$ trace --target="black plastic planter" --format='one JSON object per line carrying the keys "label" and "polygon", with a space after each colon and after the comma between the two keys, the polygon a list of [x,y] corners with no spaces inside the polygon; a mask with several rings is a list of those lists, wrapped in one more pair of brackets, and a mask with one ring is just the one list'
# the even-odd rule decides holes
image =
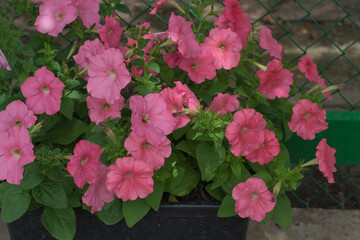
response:
{"label": "black plastic planter", "polygon": [[[185,203],[177,204],[165,203],[160,206],[159,212],[151,211],[139,222],[133,228],[128,228],[124,221],[112,226],[108,226],[104,224],[93,215],[80,209],[76,211],[77,219],[77,231],[74,239],[79,240],[116,240],[120,239],[133,240],[140,239],[142,240],[153,239],[157,240],[162,239],[170,240],[184,239],[188,240],[195,239],[205,239],[212,240],[225,239],[229,240],[234,239],[241,240],[245,240],[249,220],[238,217],[224,218],[219,218],[216,216],[219,204],[197,204]],[[22,217],[16,221],[8,225],[11,240],[48,240],[53,239],[42,225],[40,219],[42,210],[36,210],[38,211],[28,212]]]}

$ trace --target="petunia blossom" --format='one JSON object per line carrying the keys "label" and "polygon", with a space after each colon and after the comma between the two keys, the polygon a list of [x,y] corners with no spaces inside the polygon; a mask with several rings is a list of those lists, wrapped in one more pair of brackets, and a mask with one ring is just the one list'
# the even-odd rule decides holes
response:
{"label": "petunia blossom", "polygon": [[244,218],[249,217],[253,220],[258,222],[262,221],[265,217],[266,213],[272,211],[276,203],[273,199],[273,195],[268,189],[265,183],[261,178],[249,178],[244,182],[242,182],[235,186],[232,192],[232,196],[235,201],[235,212],[237,212],[240,217]]}
{"label": "petunia blossom", "polygon": [[278,59],[282,59],[283,57],[283,50],[282,46],[278,41],[273,38],[271,33],[270,29],[266,28],[262,28],[258,33],[259,37],[260,35],[260,39],[259,43],[260,47],[264,49],[269,51],[270,56]]}
{"label": "petunia blossom", "polygon": [[131,132],[126,140],[125,139],[124,145],[125,149],[136,159],[146,162],[153,170],[157,170],[161,168],[164,164],[166,158],[168,158],[171,154],[171,144],[170,140],[166,138],[163,142],[158,145],[154,145],[148,142],[145,137],[141,137],[137,135],[133,132]]}
{"label": "petunia blossom", "polygon": [[234,120],[226,127],[225,135],[231,145],[230,151],[236,156],[244,156],[259,148],[264,141],[264,131],[266,122],[262,115],[253,109],[242,109],[233,115]]}
{"label": "petunia blossom", "polygon": [[[172,113],[177,113],[184,109],[183,101],[184,97],[185,94],[180,92],[175,88],[164,88],[160,93],[163,98],[164,98],[168,111]],[[174,130],[181,128],[187,125],[190,121],[190,117],[186,115],[176,116],[175,119],[176,122]]]}
{"label": "petunia blossom", "polygon": [[105,25],[100,29],[99,34],[100,37],[102,41],[103,41],[106,48],[119,48],[120,46],[120,41],[123,30],[122,29],[119,22],[113,17],[106,16],[105,21]]}
{"label": "petunia blossom", "polygon": [[144,198],[153,192],[154,181],[152,180],[153,172],[150,166],[143,161],[137,160],[131,157],[126,157],[122,158],[118,158],[114,164],[109,166],[109,170],[106,181],[106,185],[109,191],[115,193],[118,198],[124,200],[122,201],[132,200],[132,201],[138,198]]}
{"label": "petunia blossom", "polygon": [[298,66],[299,71],[305,74],[305,77],[311,82],[317,82],[319,83],[317,66],[315,64],[312,59],[307,55],[305,55],[299,59]]}
{"label": "petunia blossom", "polygon": [[214,59],[213,55],[210,54],[203,50],[202,50],[200,54],[198,56],[191,58],[183,58],[179,64],[179,68],[187,72],[190,79],[196,83],[199,84],[205,81],[205,79],[211,80],[212,79],[216,76],[216,70],[214,64],[213,66]]}
{"label": "petunia blossom", "polygon": [[220,112],[219,115],[223,115],[229,112],[233,112],[237,110],[239,107],[239,102],[236,95],[231,95],[227,93],[223,94],[222,93],[218,93],[218,94],[212,101],[209,107],[210,109],[210,111],[219,112]]}
{"label": "petunia blossom", "polygon": [[119,49],[110,48],[106,50],[101,54],[99,54],[91,58],[90,59],[88,71],[89,77],[88,82],[87,89],[91,96],[98,98],[105,98],[108,103],[112,104],[121,98],[120,91],[131,81],[131,77],[127,69],[123,59],[123,56]]}
{"label": "petunia blossom", "polygon": [[130,99],[130,109],[132,110],[131,121],[131,129],[140,137],[145,137],[149,143],[154,145],[158,145],[162,143],[166,139],[166,135],[170,134],[174,129],[176,122],[170,111],[168,111],[164,98],[158,93],[152,93],[154,94],[149,94],[144,97],[140,96],[132,96]]}
{"label": "petunia blossom", "polygon": [[293,114],[291,120],[288,124],[291,131],[296,132],[298,136],[302,137],[305,140],[311,140],[315,138],[315,134],[327,129],[329,124],[325,121],[326,119],[326,112],[324,109],[320,109],[316,103],[312,103],[309,99],[301,99],[293,108]]}
{"label": "petunia blossom", "polygon": [[30,135],[27,129],[23,125],[18,127],[12,127],[5,131],[0,131],[0,180],[5,180],[11,184],[15,184],[19,185],[23,177],[24,165],[34,161],[36,157],[35,156],[33,150],[33,145],[31,141]]}
{"label": "petunia blossom", "polygon": [[99,28],[101,26],[100,23],[99,6],[99,2],[96,0],[72,0],[73,4],[76,8],[76,12],[78,16],[82,22],[85,27],[89,29],[94,23],[95,25],[96,23],[95,28]]}
{"label": "petunia blossom", "polygon": [[72,155],[70,160],[67,165],[67,169],[69,173],[73,176],[75,184],[80,188],[82,188],[88,182],[92,183],[96,183],[99,179],[100,175],[100,167],[101,163],[99,159],[102,153],[102,151],[99,145],[91,143],[85,140],[80,140],[76,145],[74,150],[74,154]]}
{"label": "petunia blossom", "polygon": [[77,16],[76,13],[76,8],[72,4],[72,0],[61,0],[63,1],[55,0],[47,0],[40,5],[39,10],[39,15],[35,22],[35,26],[38,31],[42,33],[47,33],[52,36],[57,37],[59,33],[63,31],[64,27],[75,20]]}
{"label": "petunia blossom", "polygon": [[105,100],[107,99],[100,99],[90,96],[89,95],[86,99],[88,110],[89,108],[89,116],[91,121],[96,123],[97,124],[98,124],[103,121],[110,117],[110,119],[121,118],[121,112],[120,112],[125,105],[125,100],[121,95],[120,97],[115,103],[111,104],[110,104]]}
{"label": "petunia blossom", "polygon": [[329,183],[335,183],[333,175],[333,172],[336,172],[337,170],[334,165],[335,165],[336,161],[334,154],[336,153],[336,149],[332,148],[326,143],[326,139],[325,138],[320,141],[320,142],[316,148],[317,150],[316,152],[316,156],[318,160],[319,166],[319,170],[323,173],[325,177],[327,177]]}
{"label": "petunia blossom", "polygon": [[275,97],[281,98],[285,98],[289,96],[289,93],[291,89],[290,86],[293,82],[293,73],[284,68],[283,70],[281,61],[277,60],[278,59],[274,59],[267,64],[267,68],[265,72],[261,70],[257,71],[256,75],[260,78],[260,86],[258,91],[266,95],[270,99],[275,99]]}
{"label": "petunia blossom", "polygon": [[237,66],[240,60],[241,54],[240,56],[240,51],[242,48],[242,44],[237,38],[237,34],[233,32],[229,29],[221,29],[215,28],[210,31],[209,36],[205,40],[202,46],[206,49],[205,50],[212,54],[214,58],[214,62],[213,63],[216,69],[220,69],[222,68],[226,69],[230,69]]}
{"label": "petunia blossom", "polygon": [[174,42],[174,43],[178,44],[178,49],[181,54],[185,57],[195,57],[199,55],[201,50],[200,47],[199,43],[195,40],[195,34],[192,30],[191,26],[191,22],[186,21],[184,17],[178,16],[176,16],[172,11],[169,21],[169,25],[168,32],[170,37]]}
{"label": "petunia blossom", "polygon": [[11,69],[6,58],[0,48],[0,69],[3,68],[8,69],[6,70],[11,71]]}
{"label": "petunia blossom", "polygon": [[167,0],[160,0],[155,3],[155,8],[153,8],[153,9],[150,13],[150,15],[152,15],[156,14],[158,9],[165,3],[166,3]]}
{"label": "petunia blossom", "polygon": [[[78,54],[73,56],[73,57],[79,68],[79,69],[83,69],[89,65],[90,59],[97,55],[101,54],[105,51],[105,47],[104,46],[98,38],[97,38],[93,40],[87,40],[79,49],[79,50]],[[88,79],[87,77],[86,80]]]}
{"label": "petunia blossom", "polygon": [[169,68],[171,69],[178,65],[181,61],[183,59],[183,55],[181,54],[179,50],[176,51],[172,53],[168,53],[165,55],[164,56],[164,62],[168,64]]}
{"label": "petunia blossom", "polygon": [[105,165],[101,164],[100,167],[100,176],[98,181],[90,184],[87,190],[82,197],[82,201],[88,206],[91,206],[91,213],[94,213],[98,211],[101,211],[103,206],[105,202],[108,203],[114,200],[114,193],[109,192],[109,191],[106,186],[106,182],[107,176],[109,170]]}
{"label": "petunia blossom", "polygon": [[60,80],[60,79],[55,77],[55,75],[44,66],[36,71],[34,74],[34,77],[30,77],[25,80],[21,87],[22,94],[26,97],[26,105],[36,114],[41,114],[45,112],[48,115],[52,115],[56,113],[60,110],[62,94],[62,92],[65,86]]}
{"label": "petunia blossom", "polygon": [[214,24],[217,28],[222,29],[229,29],[235,33],[236,33],[241,42],[243,47],[247,47],[247,39],[249,35],[252,26],[249,21],[249,16],[247,13],[243,13],[243,8],[240,6],[238,1],[234,0],[226,0],[223,2],[225,6],[224,13],[214,20]]}
{"label": "petunia blossom", "polygon": [[182,84],[181,82],[177,81],[175,82],[174,82],[176,86],[175,89],[183,96],[182,100],[183,104],[184,105],[189,108],[196,111],[201,106],[199,101],[196,96],[189,88],[186,84]]}
{"label": "petunia blossom", "polygon": [[258,148],[246,155],[245,156],[248,160],[254,163],[257,162],[261,165],[268,163],[274,159],[274,157],[278,155],[280,151],[280,146],[279,142],[275,136],[275,134],[272,130],[265,129],[264,134],[264,141]]}
{"label": "petunia blossom", "polygon": [[27,128],[31,127],[35,122],[36,122],[37,118],[32,111],[28,109],[28,108],[22,101],[18,100],[16,100],[7,105],[6,109],[2,111],[0,111],[0,131],[9,129],[10,128],[14,126],[24,126]]}

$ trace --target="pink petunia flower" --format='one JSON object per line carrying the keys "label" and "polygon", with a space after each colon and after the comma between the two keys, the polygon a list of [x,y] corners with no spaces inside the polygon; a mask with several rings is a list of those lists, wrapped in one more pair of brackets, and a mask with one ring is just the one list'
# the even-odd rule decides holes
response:
{"label": "pink petunia flower", "polygon": [[123,30],[122,29],[119,22],[113,17],[110,17],[106,16],[105,21],[105,25],[100,29],[99,34],[102,41],[103,41],[106,48],[119,48],[120,46],[120,41]]}
{"label": "pink petunia flower", "polygon": [[327,143],[325,138],[320,141],[320,142],[316,148],[317,149],[316,156],[318,160],[319,164],[319,170],[323,173],[325,177],[327,177],[329,183],[335,183],[333,175],[333,172],[336,172],[337,170],[334,165],[335,165],[336,161],[334,154],[337,152],[334,148],[329,147]]}
{"label": "pink petunia flower", "polygon": [[175,82],[174,82],[176,86],[175,88],[182,96],[182,101],[185,106],[193,110],[197,111],[198,107],[199,109],[201,105],[196,96],[189,88],[186,84],[182,84],[181,82],[177,81]]}
{"label": "pink petunia flower", "polygon": [[158,9],[165,3],[166,3],[167,0],[160,0],[155,3],[155,8],[153,8],[153,9],[150,13],[150,15],[152,15],[156,14]]}
{"label": "pink petunia flower", "polygon": [[283,50],[282,46],[278,41],[273,38],[271,33],[270,29],[266,28],[262,28],[258,33],[258,34],[260,37],[259,45],[264,49],[269,51],[270,56],[278,59],[282,59],[283,57]]}
{"label": "pink petunia flower", "polygon": [[153,170],[157,170],[161,168],[164,164],[166,158],[168,158],[171,154],[172,149],[171,148],[171,144],[170,140],[166,138],[163,142],[158,145],[154,145],[148,142],[145,137],[138,136],[135,132],[131,132],[127,139],[125,141],[124,146],[128,153],[132,155],[135,159],[143,161],[147,163]]}
{"label": "pink petunia flower", "polygon": [[235,186],[232,192],[232,197],[236,200],[235,205],[235,210],[240,217],[244,218],[249,217],[253,220],[258,222],[262,221],[265,217],[266,213],[272,211],[277,201],[273,201],[272,194],[268,189],[265,183],[262,179],[256,178],[250,178],[245,181],[247,182],[242,182]]}
{"label": "pink petunia flower", "polygon": [[[185,94],[180,92],[175,88],[166,88],[160,92],[161,95],[164,99],[166,103],[168,111],[172,113],[177,113],[184,109],[183,102],[183,97]],[[190,122],[190,118],[186,115],[183,115],[175,117],[176,124],[174,130],[181,128],[185,126]]]}
{"label": "pink petunia flower", "polygon": [[254,163],[257,162],[261,165],[268,163],[274,159],[274,157],[278,155],[280,151],[280,145],[276,137],[275,138],[275,133],[270,130],[266,129],[265,128],[264,135],[264,141],[260,146],[260,147],[246,155],[245,157],[250,161]]}
{"label": "pink petunia flower", "polygon": [[23,177],[24,165],[34,161],[36,157],[34,156],[33,149],[33,145],[31,141],[30,135],[27,129],[23,125],[18,127],[12,127],[5,131],[0,131],[0,180],[5,180],[11,184],[15,184],[19,185]]}
{"label": "pink petunia flower", "polygon": [[164,56],[164,62],[168,64],[169,68],[171,69],[178,65],[181,61],[183,59],[183,55],[178,50],[172,53],[168,53],[165,55]]}
{"label": "pink petunia flower", "polygon": [[227,0],[222,3],[224,3],[226,7],[225,6],[224,14],[219,15],[219,17],[214,20],[214,25],[218,28],[223,29],[227,29],[228,27],[232,31],[236,33],[241,41],[243,47],[247,47],[247,39],[250,33],[250,31],[252,26],[249,21],[249,16],[247,13],[243,13],[243,8],[241,7],[240,6],[238,1],[234,0]]}
{"label": "pink petunia flower", "polygon": [[98,98],[105,98],[108,103],[112,104],[121,98],[120,91],[131,81],[131,77],[127,69],[123,59],[123,56],[119,49],[110,48],[106,50],[101,54],[99,54],[90,59],[88,71],[89,77],[87,89],[91,96]]}
{"label": "pink petunia flower", "polygon": [[165,141],[167,135],[173,132],[176,122],[176,121],[172,115],[168,110],[164,98],[158,93],[152,93],[154,94],[149,94],[144,97],[140,96],[132,96],[130,99],[130,109],[132,110],[131,123],[132,123],[131,128],[138,136],[146,138],[148,142],[154,145],[158,145]]}
{"label": "pink petunia flower", "polygon": [[40,5],[39,10],[39,15],[35,22],[35,26],[39,32],[43,33],[47,33],[52,36],[57,37],[59,33],[63,31],[64,27],[75,20],[77,16],[76,13],[76,8],[72,4],[72,0],[61,0],[63,1],[55,0],[47,0]]}
{"label": "pink petunia flower", "polygon": [[76,145],[74,150],[74,154],[71,158],[67,165],[67,169],[69,173],[73,176],[75,184],[81,189],[87,182],[94,183],[99,182],[100,172],[100,167],[101,163],[99,159],[102,153],[102,151],[99,145],[91,143],[85,140],[80,140]]}
{"label": "pink petunia flower", "polygon": [[237,34],[233,32],[229,29],[221,29],[215,28],[210,31],[209,36],[205,40],[202,46],[210,53],[214,56],[214,65],[217,70],[222,68],[226,69],[230,69],[237,66],[240,60],[240,51],[242,48],[242,44],[237,38]]}
{"label": "pink petunia flower", "polygon": [[109,192],[109,191],[106,186],[106,181],[109,170],[105,165],[101,164],[100,167],[100,175],[99,179],[100,180],[95,183],[91,183],[84,195],[83,194],[82,200],[87,206],[91,206],[91,212],[92,214],[98,211],[101,211],[103,206],[105,202],[108,203],[114,200],[114,193]]}
{"label": "pink petunia flower", "polygon": [[298,66],[299,71],[305,74],[305,77],[311,82],[316,82],[320,83],[321,80],[317,79],[319,78],[318,73],[317,67],[313,61],[308,55],[305,55],[299,59]]}
{"label": "pink petunia flower", "polygon": [[117,118],[121,118],[121,110],[125,105],[125,100],[121,95],[120,97],[115,103],[111,104],[110,104],[104,99],[100,99],[90,96],[89,95],[86,99],[88,110],[89,108],[89,116],[91,121],[96,123],[97,125],[101,122],[106,121],[106,119],[110,117],[111,120]]}
{"label": "pink petunia flower", "polygon": [[0,131],[6,130],[14,126],[24,126],[27,128],[31,127],[35,122],[36,122],[37,118],[33,113],[22,101],[18,100],[12,102],[7,106],[5,110],[1,111],[0,112]]}
{"label": "pink petunia flower", "polygon": [[236,156],[244,156],[259,148],[264,141],[264,131],[266,122],[261,114],[257,112],[253,109],[242,109],[234,114],[234,120],[226,127],[225,135],[231,145],[230,151]]}
{"label": "pink petunia flower", "polygon": [[275,99],[275,97],[281,98],[285,98],[289,96],[289,93],[291,89],[290,86],[293,82],[293,73],[292,73],[286,69],[283,69],[282,66],[281,61],[277,60],[278,59],[274,59],[267,64],[267,69],[264,73],[262,70],[257,71],[257,75],[260,79],[260,86],[258,91],[266,95],[270,99]]}
{"label": "pink petunia flower", "polygon": [[76,8],[76,12],[78,16],[82,22],[85,27],[89,29],[94,23],[95,25],[96,23],[95,28],[99,28],[101,26],[100,23],[99,6],[99,2],[96,0],[72,0],[73,4]]}
{"label": "pink petunia flower", "polygon": [[9,71],[11,71],[11,69],[6,58],[0,48],[0,68],[4,68],[8,70]]}
{"label": "pink petunia flower", "polygon": [[176,16],[172,11],[169,21],[169,25],[168,32],[170,37],[174,42],[174,43],[178,44],[178,49],[181,54],[185,57],[197,57],[200,53],[201,50],[199,44],[195,39],[195,35],[191,27],[191,22],[186,21],[184,17],[178,16]]}
{"label": "pink petunia flower", "polygon": [[123,200],[123,201],[132,200],[132,201],[139,197],[140,198],[144,198],[153,192],[154,181],[152,180],[153,172],[149,165],[142,161],[133,159],[132,157],[126,157],[122,158],[118,158],[114,165],[109,166],[110,171],[109,172],[106,181],[106,185],[109,191],[115,193],[117,197]]}
{"label": "pink petunia flower", "polygon": [[27,78],[25,82],[21,85],[21,89],[22,93],[26,99],[26,105],[36,114],[41,114],[45,112],[48,115],[52,115],[56,113],[60,110],[62,94],[62,92],[65,86],[55,75],[44,66],[36,71],[34,74],[34,77]]}
{"label": "pink petunia flower", "polygon": [[229,112],[233,112],[237,110],[239,107],[239,102],[236,95],[231,95],[227,93],[223,94],[222,93],[218,93],[218,94],[212,101],[209,107],[211,111],[218,112],[220,112],[219,115],[223,115]]}
{"label": "pink petunia flower", "polygon": [[79,67],[79,69],[82,69],[88,66],[90,62],[90,59],[97,55],[101,54],[105,51],[105,47],[104,46],[99,39],[96,38],[95,40],[89,40],[85,41],[84,45],[81,46],[77,55],[72,56]]}
{"label": "pink petunia flower", "polygon": [[199,84],[205,81],[205,79],[211,80],[212,79],[216,76],[216,70],[213,64],[214,60],[214,58],[212,54],[205,52],[207,51],[202,50],[200,54],[198,56],[190,58],[183,58],[179,64],[179,68],[187,72],[190,79],[196,83]]}
{"label": "pink petunia flower", "polygon": [[327,129],[329,123],[325,122],[326,118],[326,112],[324,109],[320,109],[316,103],[312,103],[310,100],[305,99],[301,99],[293,108],[293,114],[291,120],[288,124],[291,131],[296,132],[298,136],[302,137],[305,140],[311,140],[315,138],[315,134]]}

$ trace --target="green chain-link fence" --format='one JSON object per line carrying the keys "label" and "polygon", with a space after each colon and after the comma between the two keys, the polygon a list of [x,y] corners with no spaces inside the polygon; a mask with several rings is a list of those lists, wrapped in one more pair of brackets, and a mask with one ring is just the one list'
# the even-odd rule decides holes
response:
{"label": "green chain-link fence", "polygon": [[[334,104],[324,103],[327,108],[333,110],[360,110],[360,2],[356,0],[339,1],[335,0],[247,0],[242,0],[241,4],[245,12],[249,13],[251,23],[256,27],[265,26],[271,28],[275,37],[284,45],[284,55],[286,60],[295,65],[301,56],[308,54],[313,57],[319,68],[319,72],[329,85],[338,84],[347,84],[344,89],[332,92]],[[323,176],[314,168],[307,173],[303,184],[297,191],[290,194],[294,206],[337,208],[347,209],[352,208],[360,208],[360,166],[345,166],[337,165],[338,171],[335,175],[336,184],[328,184]],[[167,28],[167,20],[171,11],[168,6],[163,6],[155,16],[148,15],[157,0],[135,0],[123,0],[122,2],[129,5],[133,15],[129,17],[119,16],[127,26],[133,25],[150,20],[157,30],[163,30]],[[180,0],[185,8],[189,5],[189,1]],[[221,0],[214,0],[220,8],[223,4]],[[307,82],[303,81],[299,88],[306,88]]]}

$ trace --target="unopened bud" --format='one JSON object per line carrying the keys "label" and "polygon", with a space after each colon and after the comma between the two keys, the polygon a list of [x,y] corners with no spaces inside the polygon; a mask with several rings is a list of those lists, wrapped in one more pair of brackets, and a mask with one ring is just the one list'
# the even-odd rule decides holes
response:
{"label": "unopened bud", "polygon": [[171,114],[175,117],[176,117],[184,115],[196,114],[199,112],[189,108],[186,108],[178,112]]}
{"label": "unopened bud", "polygon": [[273,196],[275,199],[276,202],[276,198],[280,191],[282,182],[281,179],[275,186],[273,190]]}
{"label": "unopened bud", "polygon": [[265,72],[267,69],[267,67],[261,64],[254,61],[250,61],[261,70]]}
{"label": "unopened bud", "polygon": [[340,84],[338,85],[333,85],[323,90],[322,89],[322,93],[331,92],[329,91],[338,90],[343,88],[347,85],[343,84]]}
{"label": "unopened bud", "polygon": [[317,158],[313,159],[301,165],[302,168],[314,165],[318,165],[319,163]]}
{"label": "unopened bud", "polygon": [[161,48],[162,47],[169,46],[174,44],[174,42],[170,37],[169,39],[162,43],[159,47]]}
{"label": "unopened bud", "polygon": [[114,142],[116,142],[116,137],[113,131],[102,122],[100,122],[99,125],[100,128],[103,129],[107,136]]}
{"label": "unopened bud", "polygon": [[131,49],[127,51],[124,56],[128,58],[131,58],[129,57],[133,56],[134,52],[134,49]]}

